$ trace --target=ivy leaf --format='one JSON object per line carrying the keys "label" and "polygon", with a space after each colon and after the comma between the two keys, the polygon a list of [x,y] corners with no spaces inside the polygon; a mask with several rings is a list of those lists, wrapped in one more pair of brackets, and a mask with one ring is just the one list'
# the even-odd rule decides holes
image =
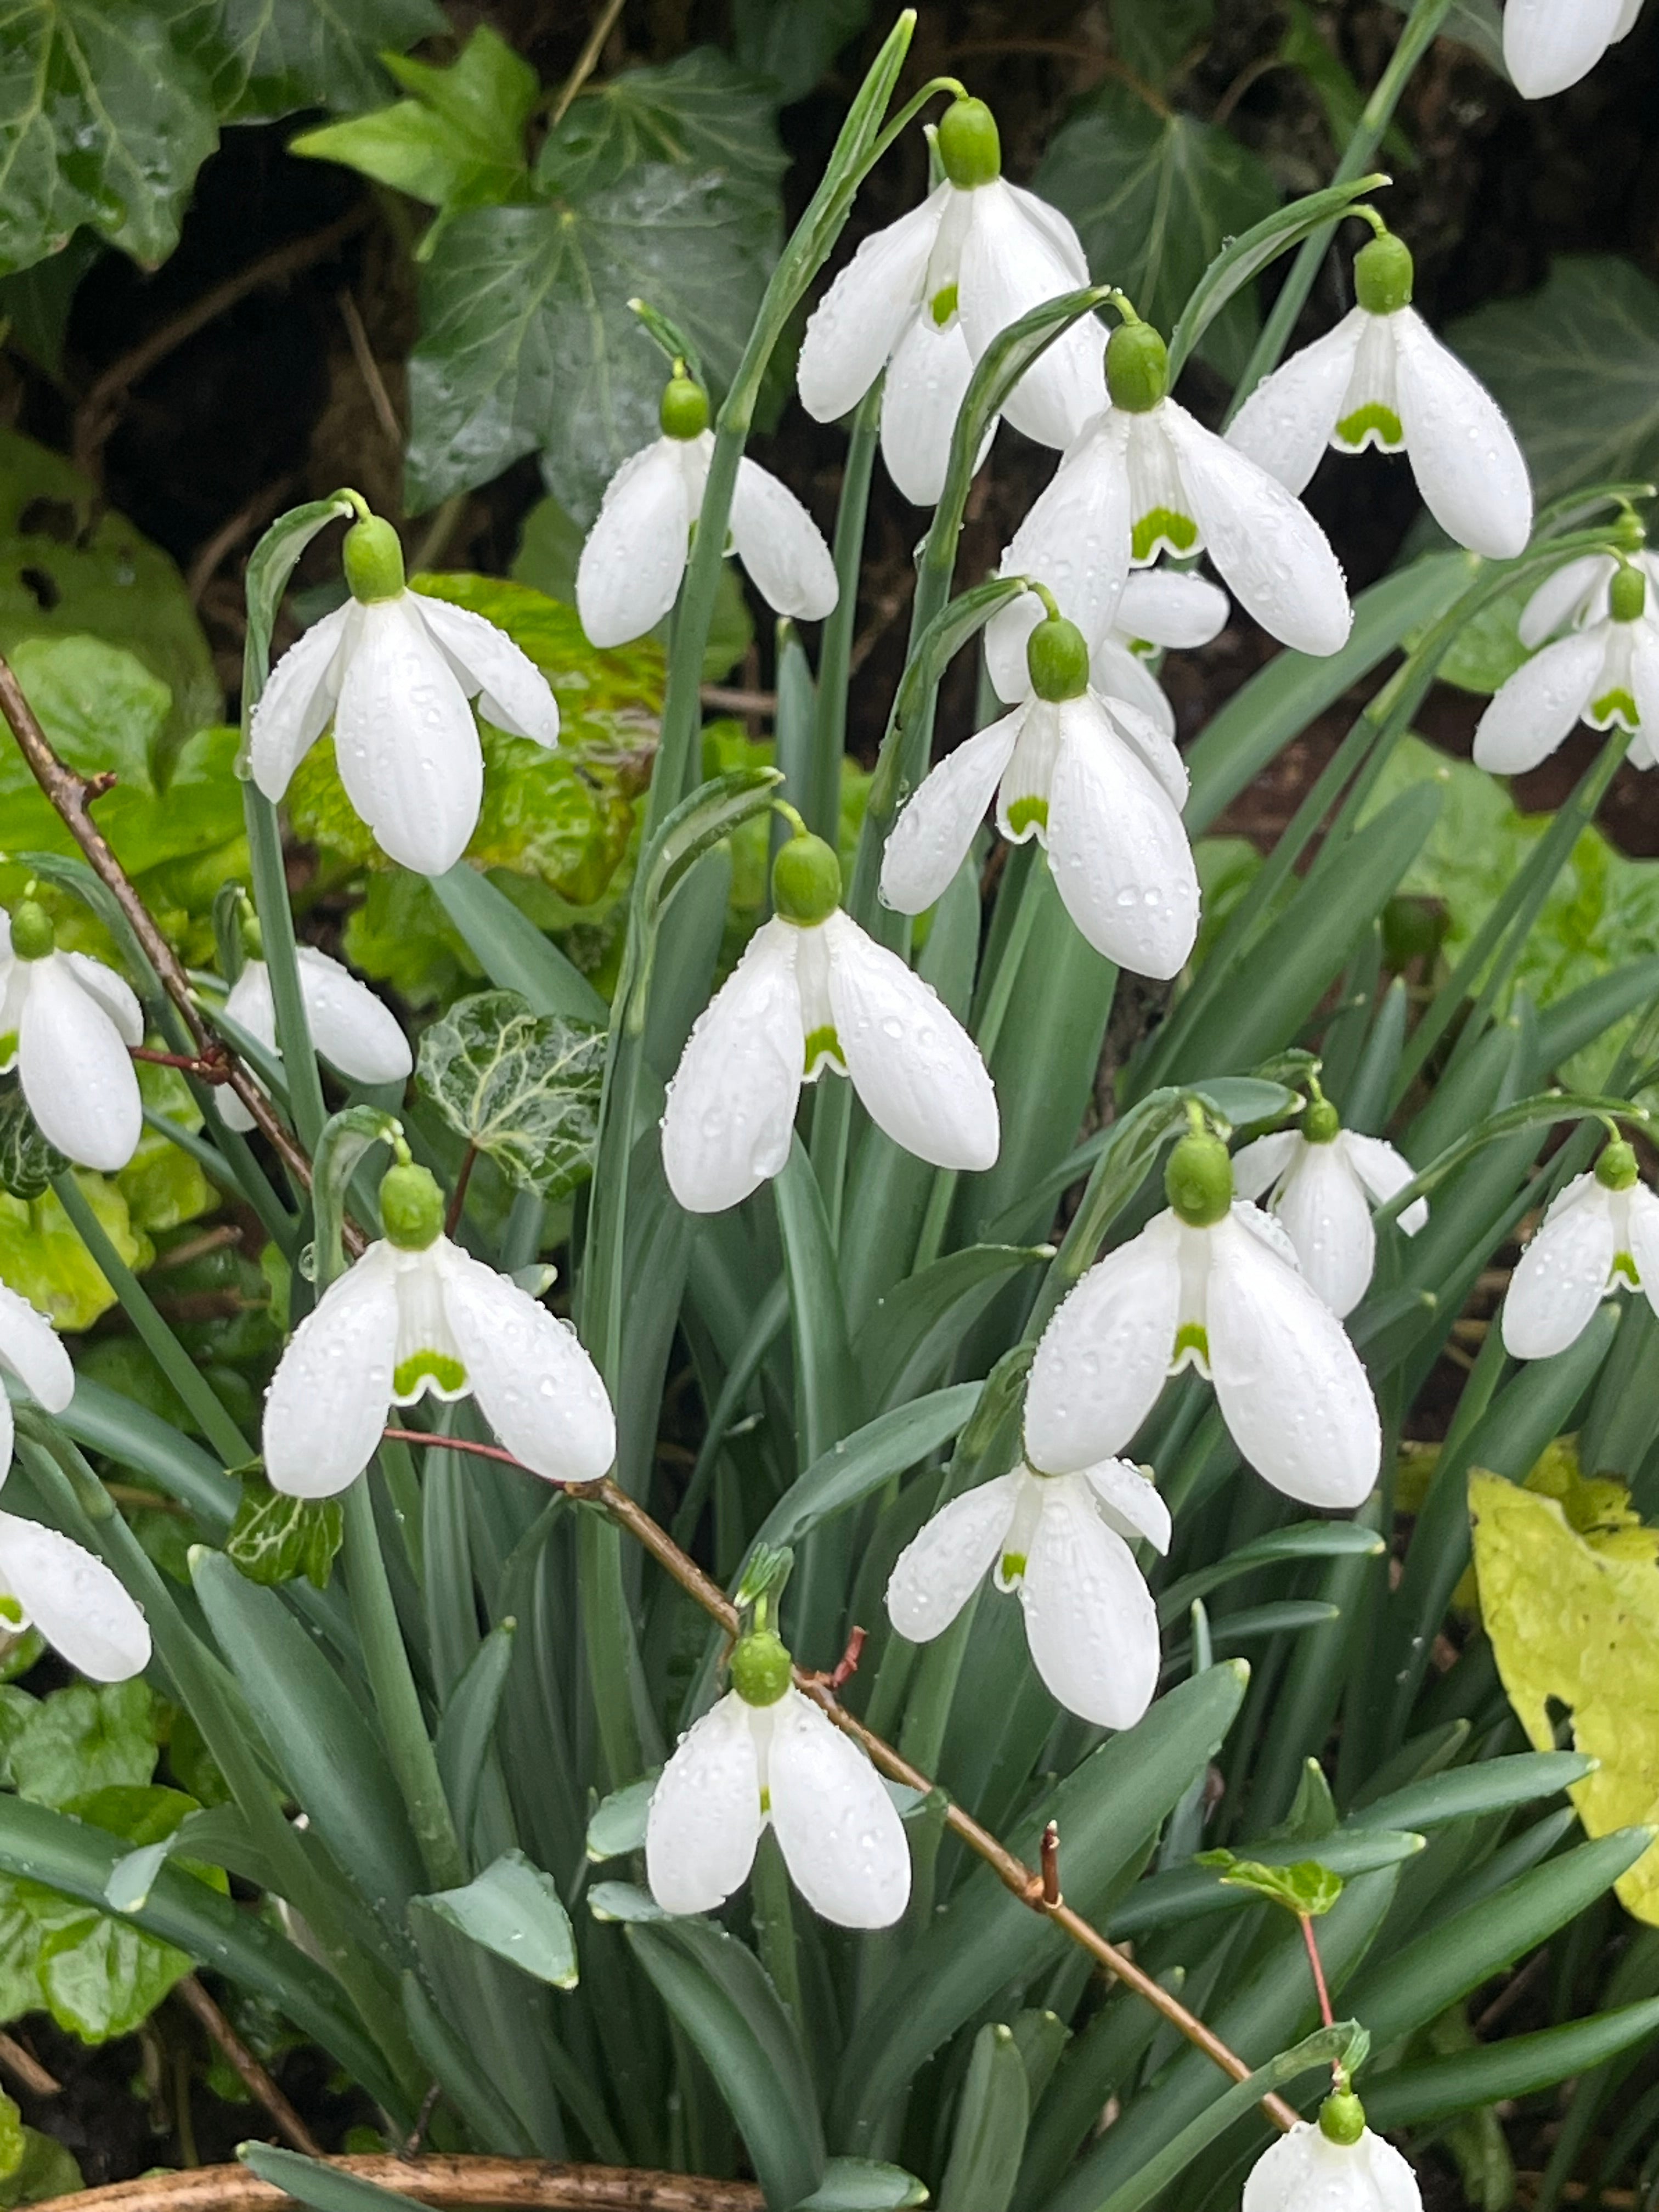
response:
{"label": "ivy leaf", "polygon": [[14,1076],[0,1085],[0,1187],[16,1199],[27,1200],[40,1198],[56,1176],[64,1171],[70,1163],[43,1137],[22,1096],[20,1085]]}
{"label": "ivy leaf", "polygon": [[805,97],[818,82],[837,55],[869,21],[871,0],[732,0],[733,51],[740,67],[772,82],[781,105],[787,106]]}
{"label": "ivy leaf", "polygon": [[255,1583],[274,1587],[305,1577],[318,1589],[325,1588],[343,1537],[343,1510],[337,1498],[302,1499],[276,1492],[256,1471],[242,1472],[243,1495],[225,1543],[226,1553],[242,1575]]}
{"label": "ivy leaf", "polygon": [[1322,1917],[1336,1905],[1345,1887],[1343,1878],[1322,1863],[1313,1859],[1280,1866],[1240,1859],[1224,1849],[1196,1854],[1194,1863],[1219,1869],[1222,1882],[1245,1889],[1279,1905],[1299,1917]]}
{"label": "ivy leaf", "polygon": [[137,1678],[126,1683],[76,1686],[54,1692],[35,1705],[9,1743],[9,1760],[14,1785],[21,1797],[57,1808],[109,1787],[140,1787],[149,1784],[157,1753],[155,1700],[147,1683]]}
{"label": "ivy leaf", "polygon": [[385,96],[385,68],[393,69],[399,52],[447,27],[434,0],[351,0],[348,7],[334,0],[221,0],[213,92],[224,119],[245,120],[280,116],[298,108],[322,106],[346,113],[370,106]]}
{"label": "ivy leaf", "polygon": [[591,1173],[602,1087],[606,1032],[597,1026],[556,1016],[537,1017],[517,993],[494,990],[462,1000],[424,1032],[416,1075],[422,1090],[467,1143],[495,1161],[519,1186],[553,1198],[565,1194]]}
{"label": "ivy leaf", "polygon": [[1213,25],[1214,0],[1110,0],[1110,22],[1114,46],[1119,60],[1136,75],[1159,87],[1166,83],[1194,48],[1200,45]]}

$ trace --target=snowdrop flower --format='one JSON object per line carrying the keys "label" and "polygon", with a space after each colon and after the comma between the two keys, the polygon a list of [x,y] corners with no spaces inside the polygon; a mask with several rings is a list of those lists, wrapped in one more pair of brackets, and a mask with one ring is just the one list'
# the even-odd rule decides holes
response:
{"label": "snowdrop flower", "polygon": [[476,612],[405,588],[401,549],[391,525],[366,514],[347,533],[343,553],[349,601],[310,628],[278,662],[253,712],[250,735],[251,769],[257,787],[273,802],[282,799],[301,761],[333,718],[337,765],[349,802],[390,858],[420,874],[441,875],[460,859],[477,823],[483,789],[483,755],[469,699],[499,729],[550,748],[558,741],[557,703],[538,669],[500,629]]}
{"label": "snowdrop flower", "polygon": [[741,1638],[731,1656],[732,1689],[682,1737],[651,1797],[646,1834],[647,1878],[657,1903],[672,1914],[711,1912],[747,1878],[763,1827],[772,1826],[790,1876],[808,1903],[826,1920],[852,1929],[878,1929],[894,1924],[908,1902],[911,1863],[901,1822],[882,1780],[860,1750],[793,1685],[790,1655],[775,1636],[763,1630]]}
{"label": "snowdrop flower", "polygon": [[[1545,647],[1506,680],[1487,705],[1475,732],[1473,756],[1477,764],[1496,774],[1520,774],[1534,767],[1554,750],[1579,721],[1601,731],[1617,724],[1635,734],[1629,757],[1636,766],[1654,766],[1659,729],[1659,623],[1648,612],[1648,573],[1627,563],[1619,568],[1607,586],[1607,614]],[[1553,595],[1539,618],[1559,607],[1559,595]]]}
{"label": "snowdrop flower", "polygon": [[[1245,1199],[1266,1200],[1290,1239],[1304,1277],[1340,1320],[1353,1310],[1369,1285],[1375,1267],[1376,1243],[1370,1203],[1384,1204],[1413,1179],[1414,1170],[1394,1147],[1382,1139],[1343,1128],[1335,1108],[1317,1094],[1304,1115],[1300,1130],[1289,1129],[1261,1138],[1243,1149],[1232,1162],[1235,1188]],[[1419,1197],[1400,1215],[1400,1226],[1407,1235],[1416,1235],[1428,1219],[1428,1201]]]}
{"label": "snowdrop flower", "polygon": [[[1130,572],[1107,628],[1091,642],[1090,683],[1095,693],[1135,708],[1170,739],[1176,733],[1174,709],[1146,659],[1151,649],[1194,648],[1211,642],[1226,624],[1231,609],[1225,593],[1204,577],[1172,569],[1152,568]],[[998,611],[984,631],[985,667],[998,696],[1011,704],[1024,697],[1030,688],[1026,647],[1042,611],[1035,596],[1024,594]]]}
{"label": "snowdrop flower", "polygon": [[597,1480],[609,1468],[615,1454],[615,1423],[602,1382],[574,1333],[507,1276],[474,1259],[442,1234],[442,1197],[428,1171],[404,1162],[388,1170],[379,1193],[385,1235],[332,1284],[290,1340],[270,1383],[264,1418],[264,1454],[271,1486],[294,1497],[325,1497],[349,1486],[379,1445],[390,1405],[410,1405],[428,1392],[442,1401],[472,1395],[502,1444],[532,1472],[559,1484]]}
{"label": "snowdrop flower", "polygon": [[1088,1271],[1051,1320],[1034,1357],[1024,1422],[1027,1449],[1043,1467],[1086,1467],[1122,1448],[1153,1407],[1166,1376],[1191,1364],[1213,1382],[1222,1416],[1240,1451],[1276,1489],[1304,1503],[1324,1508],[1352,1508],[1369,1495],[1381,1463],[1378,1413],[1364,1367],[1336,1318],[1298,1272],[1290,1241],[1271,1216],[1233,1199],[1231,1166],[1221,1141],[1196,1127],[1175,1146],[1164,1178],[1171,1207]]}
{"label": "snowdrop flower", "polygon": [[[1000,331],[1042,303],[1084,288],[1091,280],[1085,255],[1070,222],[1037,197],[1002,179],[998,126],[982,101],[959,97],[943,115],[937,138],[946,179],[920,207],[865,241],[808,321],[797,368],[799,395],[807,412],[821,422],[835,421],[855,406],[885,368],[881,447],[890,471],[904,496],[921,505],[936,502],[943,488],[951,433],[974,366]],[[1091,316],[1062,332],[1025,374],[1003,409],[1009,422],[1039,443],[1064,448],[1103,402],[1100,332]]]}
{"label": "snowdrop flower", "polygon": [[1514,1358],[1529,1359],[1547,1358],[1574,1344],[1607,1295],[1638,1287],[1659,1313],[1659,1198],[1639,1181],[1636,1155],[1629,1144],[1615,1139],[1604,1148],[1593,1171],[1576,1176],[1553,1200],[1513,1273],[1502,1313],[1503,1343]]}
{"label": "snowdrop flower", "polygon": [[1058,1703],[1094,1724],[1121,1729],[1133,1726],[1147,1709],[1156,1688],[1160,1661],[1157,1610],[1129,1545],[1142,1536],[1163,1554],[1171,1535],[1169,1511],[1146,1473],[1114,1458],[1075,1473],[1046,1474],[1026,1462],[943,1506],[900,1554],[886,1589],[886,1605],[895,1629],[913,1643],[930,1642],[951,1625],[989,1570],[1000,1591],[1018,1590],[1032,1662]]}
{"label": "snowdrop flower", "polygon": [[1052,614],[1032,629],[1026,647],[1031,692],[1020,706],[961,745],[925,779],[899,817],[885,847],[880,884],[883,901],[902,912],[919,913],[938,900],[953,877],[994,793],[1000,831],[1015,843],[1036,837],[1044,846],[1062,899],[1082,935],[1105,957],[1133,973],[1165,980],[1179,973],[1193,947],[1199,921],[1198,876],[1180,812],[1188,783],[1174,743],[1134,706],[1100,696],[1089,684],[1090,655],[1082,633],[1070,622]]}
{"label": "snowdrop flower", "polygon": [[[313,1043],[320,1056],[346,1079],[367,1085],[403,1081],[411,1074],[413,1062],[408,1042],[394,1017],[380,1000],[340,963],[307,945],[296,948],[301,991]],[[275,1011],[269,971],[262,958],[248,957],[225,1001],[224,1012],[240,1027],[273,1053],[276,1048]],[[235,1094],[226,1088],[218,1095],[218,1109],[228,1127],[244,1132],[253,1128],[253,1117]]]}
{"label": "snowdrop flower", "polygon": [[[70,1403],[76,1387],[75,1373],[68,1356],[51,1322],[10,1287],[0,1283],[0,1370],[21,1380],[37,1405],[48,1413],[61,1413]],[[11,1401],[3,1387],[0,1387],[0,1484],[3,1484],[12,1464],[15,1432]]]}
{"label": "snowdrop flower", "polygon": [[[576,581],[578,609],[585,634],[595,647],[613,647],[644,635],[672,609],[686,568],[691,533],[699,519],[714,444],[706,392],[688,376],[676,374],[665,390],[659,416],[663,435],[625,461],[611,479],[580,557]],[[731,544],[763,598],[781,614],[799,620],[820,620],[837,604],[838,583],[830,552],[805,507],[777,478],[747,458],[740,459],[728,518]]]}
{"label": "snowdrop flower", "polygon": [[1421,2212],[1421,2196],[1413,2170],[1402,2154],[1365,2126],[1363,2106],[1351,2091],[1340,2089],[1323,2102],[1317,2123],[1299,2122],[1261,2154],[1244,2181],[1241,2212]]}
{"label": "snowdrop flower", "polygon": [[1330,654],[1345,643],[1352,621],[1342,571],[1322,531],[1297,499],[1256,463],[1206,429],[1168,394],[1168,352],[1158,333],[1144,322],[1125,322],[1114,331],[1105,349],[1109,404],[1083,428],[1004,553],[999,574],[1029,576],[1050,588],[1061,611],[1095,643],[1113,625],[1129,569],[1153,563],[1162,548],[1185,556],[1206,549],[1235,596],[1259,623],[1285,644],[1312,654]]}
{"label": "snowdrop flower", "polygon": [[1304,489],[1327,447],[1353,454],[1373,444],[1386,453],[1407,453],[1419,490],[1433,517],[1453,539],[1488,558],[1511,558],[1525,549],[1532,528],[1533,498],[1526,465],[1508,422],[1483,386],[1437,337],[1411,305],[1414,263],[1403,241],[1383,229],[1355,257],[1356,306],[1327,336],[1307,347],[1263,380],[1247,399],[1227,433],[1229,441],[1297,495]]}
{"label": "snowdrop flower", "polygon": [[103,963],[82,953],[58,951],[52,920],[33,898],[26,896],[9,918],[0,915],[0,1073],[16,1066],[24,1099],[46,1139],[74,1163],[104,1172],[116,1172],[130,1162],[143,1133],[142,1103],[131,1049],[143,1044],[144,1030],[140,1003],[126,982]]}
{"label": "snowdrop flower", "polygon": [[141,1673],[150,1661],[150,1636],[142,1611],[105,1563],[62,1534],[28,1519],[0,1511],[0,1628],[15,1635],[33,1626],[73,1668],[96,1681],[119,1681]]}
{"label": "snowdrop flower", "polygon": [[1516,624],[1519,642],[1530,652],[1565,631],[1593,626],[1609,619],[1611,586],[1623,564],[1640,571],[1649,593],[1659,588],[1659,555],[1643,547],[1631,551],[1624,563],[1612,554],[1587,554],[1570,561],[1551,574],[1529,597]]}
{"label": "snowdrop flower", "polygon": [[1610,45],[1623,40],[1635,26],[1643,0],[1507,0],[1503,18],[1504,56],[1510,77],[1524,99],[1537,100],[1564,90],[1585,77]]}
{"label": "snowdrop flower", "polygon": [[1000,1130],[994,1089],[975,1045],[929,986],[839,909],[840,870],[836,854],[822,839],[799,833],[781,847],[773,869],[774,917],[757,931],[731,976],[696,1021],[669,1089],[661,1125],[664,1170],[677,1200],[690,1212],[715,1212],[733,1206],[780,1171],[788,1156],[799,1089],[827,1069],[848,1075],[872,1120],[896,1143],[933,1165],[969,1172],[987,1170],[997,1158]]}

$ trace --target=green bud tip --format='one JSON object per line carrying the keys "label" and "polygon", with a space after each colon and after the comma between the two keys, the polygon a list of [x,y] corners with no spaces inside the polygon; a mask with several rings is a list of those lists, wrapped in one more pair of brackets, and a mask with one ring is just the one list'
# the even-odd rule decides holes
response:
{"label": "green bud tip", "polygon": [[1030,635],[1027,648],[1028,670],[1034,691],[1042,700],[1058,702],[1079,696],[1087,689],[1090,666],[1089,647],[1079,628],[1064,617],[1052,615],[1039,622]]}
{"label": "green bud tip", "polygon": [[24,898],[11,913],[10,922],[12,951],[16,957],[27,961],[41,960],[55,950],[55,927],[48,913],[33,898]]}
{"label": "green bud tip", "polygon": [[976,99],[962,97],[954,100],[939,122],[937,141],[939,153],[948,180],[959,189],[971,189],[996,180],[1000,173],[1000,136],[994,118],[987,104]]}
{"label": "green bud tip", "polygon": [[1354,259],[1355,296],[1361,308],[1376,316],[1396,313],[1411,303],[1414,273],[1412,253],[1401,239],[1386,230],[1363,247]]}
{"label": "green bud tip", "polygon": [[665,387],[659,407],[659,423],[664,436],[688,442],[699,438],[709,425],[709,404],[705,388],[688,375],[676,373]]}
{"label": "green bud tip", "polygon": [[1645,611],[1646,580],[1641,569],[1630,566],[1621,566],[1615,572],[1609,587],[1609,609],[1613,620],[1630,623],[1640,618]]}
{"label": "green bud tip", "polygon": [[1196,1128],[1182,1138],[1172,1151],[1165,1173],[1165,1188],[1170,1205],[1182,1221],[1193,1227],[1209,1227],[1226,1216],[1233,1199],[1232,1170],[1225,1146],[1210,1132]]}
{"label": "green bud tip", "polygon": [[242,915],[240,930],[241,942],[246,957],[250,959],[263,960],[263,930],[257,915],[252,913]]}
{"label": "green bud tip", "polygon": [[739,1639],[731,1656],[730,1668],[732,1686],[745,1703],[763,1707],[777,1703],[791,1686],[793,1672],[791,1653],[775,1633],[764,1630],[749,1633]]}
{"label": "green bud tip", "polygon": [[1597,1160],[1595,1171],[1597,1182],[1603,1188],[1614,1192],[1629,1190],[1639,1179],[1637,1156],[1632,1146],[1620,1138],[1607,1144]]}
{"label": "green bud tip", "polygon": [[1302,1135],[1307,1143],[1323,1145],[1332,1143],[1340,1132],[1341,1123],[1337,1109],[1322,1097],[1313,1100],[1304,1112],[1302,1125]]}
{"label": "green bud tip", "polygon": [[1334,2091],[1323,2100],[1319,2112],[1319,2129],[1325,2140],[1340,2146],[1351,2148],[1358,2144],[1365,2132],[1365,2112],[1360,2099],[1350,2088]]}
{"label": "green bud tip", "polygon": [[345,579],[353,597],[361,603],[370,604],[397,599],[406,587],[401,544],[392,526],[382,518],[372,514],[353,525],[344,538],[343,559]]}
{"label": "green bud tip", "polygon": [[382,1225],[386,1240],[401,1249],[417,1250],[429,1247],[443,1231],[444,1201],[435,1179],[426,1168],[410,1164],[398,1164],[389,1170],[382,1180],[379,1194]]}
{"label": "green bud tip", "polygon": [[800,927],[821,925],[839,906],[842,887],[840,861],[834,849],[823,840],[809,833],[793,836],[781,846],[773,866],[772,886],[775,911],[783,919]]}
{"label": "green bud tip", "polygon": [[1105,364],[1109,394],[1113,406],[1137,414],[1149,412],[1164,400],[1168,392],[1168,353],[1164,339],[1150,324],[1139,322],[1121,324],[1112,331],[1106,346]]}

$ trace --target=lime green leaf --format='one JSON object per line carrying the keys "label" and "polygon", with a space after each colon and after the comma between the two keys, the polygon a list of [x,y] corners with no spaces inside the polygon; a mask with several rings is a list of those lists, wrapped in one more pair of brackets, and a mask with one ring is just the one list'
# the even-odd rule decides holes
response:
{"label": "lime green leaf", "polygon": [[576,1951],[569,1919],[553,1879],[518,1850],[507,1851],[466,1886],[427,1896],[416,1900],[426,1909],[484,1948],[538,1979],[564,1990],[574,1987],[578,1978]]}
{"label": "lime green leaf", "polygon": [[37,1703],[9,1743],[12,1781],[21,1796],[54,1808],[111,1786],[148,1786],[157,1754],[155,1702],[148,1685],[140,1679],[118,1684],[76,1686],[53,1692]]}
{"label": "lime green leaf", "polygon": [[410,1006],[419,1010],[450,996],[466,981],[477,981],[481,971],[461,938],[448,921],[427,879],[400,869],[368,876],[362,903],[347,919],[343,948],[350,964],[366,976],[387,981]]}
{"label": "lime green leaf", "polygon": [[26,2148],[26,2136],[19,2108],[9,2096],[0,2093],[0,2185],[11,2180],[21,2167]]}
{"label": "lime green leaf", "polygon": [[518,993],[495,990],[462,1000],[427,1030],[421,1042],[417,1073],[419,1086],[468,1144],[495,1160],[519,1186],[552,1197],[562,1195],[591,1174],[604,1075],[606,1032],[599,1027],[559,1016],[536,1017]]}
{"label": "lime green leaf", "polygon": [[24,2142],[21,2160],[15,2171],[0,2182],[0,2207],[9,2212],[13,2207],[31,2204],[78,2192],[86,2186],[81,2169],[73,2154],[56,2138],[27,2125],[22,2131]]}
{"label": "lime green leaf", "polygon": [[224,51],[215,69],[213,89],[222,116],[239,120],[280,116],[296,108],[325,106],[341,112],[362,108],[383,97],[387,86],[380,63],[396,72],[396,53],[445,28],[444,17],[433,0],[356,0],[347,8],[332,0],[226,0],[218,13],[217,38]]}
{"label": "lime green leaf", "polygon": [[[35,1200],[27,1202],[0,1194],[0,1279],[49,1317],[61,1332],[84,1330],[115,1302],[114,1295],[52,1191]],[[76,1170],[76,1182],[120,1257],[127,1265],[141,1270],[154,1255],[149,1239],[134,1231],[125,1200],[111,1181],[87,1171]]]}
{"label": "lime green leaf", "polygon": [[224,1546],[228,1554],[241,1573],[254,1583],[273,1587],[305,1576],[317,1589],[325,1588],[343,1536],[343,1510],[337,1498],[306,1499],[277,1493],[257,1474],[245,1472],[241,1476],[243,1496]]}
{"label": "lime green leaf", "polygon": [[30,1913],[16,1895],[16,1884],[0,1878],[0,2020],[10,2021],[40,2007],[41,1998],[36,1967],[40,1934]]}
{"label": "lime green leaf", "polygon": [[412,97],[368,113],[303,133],[292,142],[290,151],[304,155],[335,161],[436,207],[492,205],[518,196],[528,175],[523,134],[540,88],[536,72],[486,25],[479,25],[454,63],[446,69],[409,59],[389,58],[386,66]]}
{"label": "lime green leaf", "polygon": [[40,1133],[14,1076],[0,1084],[0,1186],[14,1198],[25,1200],[40,1198],[54,1177],[70,1164]]}
{"label": "lime green leaf", "polygon": [[1222,1882],[1252,1892],[1280,1905],[1298,1917],[1320,1917],[1328,1912],[1338,1901],[1345,1886],[1342,1876],[1316,1860],[1310,1859],[1286,1865],[1272,1865],[1237,1857],[1225,1849],[1195,1854],[1194,1864],[1218,1869]]}
{"label": "lime green leaf", "polygon": [[[11,657],[14,671],[58,754],[82,775],[112,770],[125,785],[152,794],[151,757],[171,707],[171,690],[131,652],[88,635],[24,639]],[[11,755],[22,775],[7,775],[7,787],[21,783],[40,790],[21,755]],[[6,827],[8,844],[24,842]]]}

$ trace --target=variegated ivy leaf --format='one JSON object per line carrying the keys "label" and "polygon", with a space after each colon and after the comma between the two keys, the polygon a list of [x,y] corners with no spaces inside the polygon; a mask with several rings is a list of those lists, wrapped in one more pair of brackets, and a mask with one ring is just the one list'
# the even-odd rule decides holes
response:
{"label": "variegated ivy leaf", "polygon": [[558,1016],[537,1017],[521,995],[509,991],[489,991],[459,1000],[424,1033],[416,1074],[420,1089],[470,1146],[495,1161],[515,1184],[551,1199],[566,1194],[591,1173],[603,1078],[605,1033],[601,1028]]}
{"label": "variegated ivy leaf", "polygon": [[325,1589],[343,1540],[343,1511],[338,1498],[309,1499],[278,1493],[256,1472],[242,1473],[243,1496],[226,1543],[226,1553],[242,1575],[255,1583],[273,1587],[305,1576],[317,1589]]}
{"label": "variegated ivy leaf", "polygon": [[27,1201],[39,1198],[48,1189],[54,1177],[66,1170],[70,1163],[42,1136],[15,1079],[0,1086],[0,1187],[15,1198]]}

